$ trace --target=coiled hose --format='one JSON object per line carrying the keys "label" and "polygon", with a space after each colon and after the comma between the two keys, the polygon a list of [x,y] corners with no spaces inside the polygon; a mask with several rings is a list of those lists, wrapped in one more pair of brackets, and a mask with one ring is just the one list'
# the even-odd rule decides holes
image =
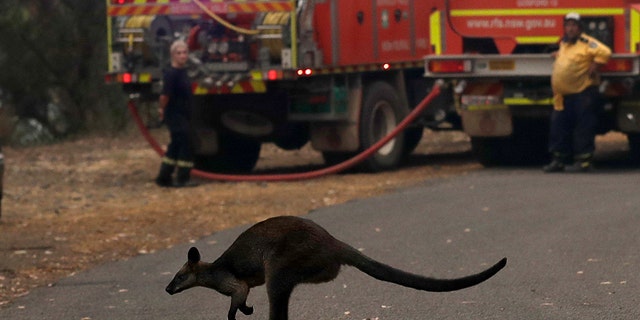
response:
{"label": "coiled hose", "polygon": [[[207,172],[196,169],[192,169],[191,174],[198,177],[212,180],[241,182],[242,181],[262,181],[266,182],[281,181],[289,181],[306,180],[337,173],[348,169],[358,164],[374,154],[388,142],[400,133],[417,118],[417,116],[425,110],[434,98],[440,94],[440,90],[441,82],[437,82],[429,94],[396,126],[393,131],[372,146],[353,157],[341,163],[329,167],[307,172],[297,173],[281,174],[236,175]],[[143,136],[159,156],[164,156],[164,151],[157,141],[149,132],[138,113],[135,98],[130,98],[128,102],[128,108],[138,128]]]}

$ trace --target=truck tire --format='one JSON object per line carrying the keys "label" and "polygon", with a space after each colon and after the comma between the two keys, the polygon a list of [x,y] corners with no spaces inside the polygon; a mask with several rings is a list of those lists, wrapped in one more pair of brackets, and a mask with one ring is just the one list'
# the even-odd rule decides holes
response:
{"label": "truck tire", "polygon": [[195,158],[195,167],[200,170],[219,173],[246,173],[252,171],[256,164],[259,158],[261,143],[257,141],[234,134],[226,134],[220,138],[219,152],[214,155],[197,155]]}
{"label": "truck tire", "polygon": [[[408,109],[404,107],[398,94],[395,88],[386,82],[373,82],[365,91],[363,106],[361,110],[359,131],[361,146],[361,151],[370,147],[390,133],[404,117],[408,114]],[[400,134],[380,149],[372,156],[364,161],[363,166],[368,171],[377,172],[392,169],[399,165],[404,156],[405,138],[405,134]]]}

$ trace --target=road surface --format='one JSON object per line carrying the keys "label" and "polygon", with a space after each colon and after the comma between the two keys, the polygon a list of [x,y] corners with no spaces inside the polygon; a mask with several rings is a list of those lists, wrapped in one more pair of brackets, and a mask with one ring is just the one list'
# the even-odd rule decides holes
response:
{"label": "road surface", "polygon": [[[605,168],[593,174],[543,174],[537,169],[485,169],[463,176],[433,181],[376,198],[355,201],[315,211],[305,216],[324,226],[338,238],[360,249],[369,256],[401,269],[434,277],[452,278],[477,272],[505,257],[509,258],[507,267],[491,279],[475,287],[451,293],[426,293],[378,281],[352,268],[344,268],[340,276],[331,283],[299,286],[294,292],[290,307],[290,319],[569,319],[640,319],[640,170],[632,168]],[[184,261],[189,246],[198,246],[205,260],[214,260],[246,226],[219,233],[192,244],[181,245],[168,250],[106,265],[68,278],[50,287],[35,290],[0,312],[2,319],[225,319],[230,299],[208,289],[196,288],[174,296],[167,295],[163,290]],[[248,302],[256,308],[253,316],[238,315],[238,319],[266,320],[268,316],[268,305],[264,287],[252,289]]]}

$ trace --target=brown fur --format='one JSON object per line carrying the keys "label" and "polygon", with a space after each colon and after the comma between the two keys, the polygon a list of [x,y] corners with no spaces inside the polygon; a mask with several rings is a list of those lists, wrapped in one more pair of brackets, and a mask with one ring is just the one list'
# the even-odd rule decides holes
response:
{"label": "brown fur", "polygon": [[231,246],[216,260],[212,263],[203,262],[198,250],[193,246],[188,253],[188,260],[166,288],[167,293],[174,294],[196,286],[208,287],[232,298],[227,319],[233,320],[238,310],[247,315],[252,314],[253,308],[246,305],[246,301],[250,288],[266,283],[270,306],[269,320],[287,320],[289,299],[294,287],[301,283],[318,283],[331,281],[337,276],[342,265],[351,265],[377,279],[394,283],[419,290],[439,292],[458,290],[478,284],[493,276],[506,265],[506,257],[485,271],[477,274],[457,279],[446,280],[429,278],[405,272],[386,265],[367,257],[352,247],[330,235],[326,230],[309,220],[297,217],[282,216],[269,219],[256,224],[241,234]]}

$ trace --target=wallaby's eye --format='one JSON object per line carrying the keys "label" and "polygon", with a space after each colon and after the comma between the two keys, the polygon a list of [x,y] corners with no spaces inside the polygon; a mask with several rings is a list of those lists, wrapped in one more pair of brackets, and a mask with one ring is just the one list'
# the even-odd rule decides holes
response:
{"label": "wallaby's eye", "polygon": [[187,279],[187,275],[185,274],[180,274],[182,275],[178,275],[177,278],[178,281],[183,281]]}

